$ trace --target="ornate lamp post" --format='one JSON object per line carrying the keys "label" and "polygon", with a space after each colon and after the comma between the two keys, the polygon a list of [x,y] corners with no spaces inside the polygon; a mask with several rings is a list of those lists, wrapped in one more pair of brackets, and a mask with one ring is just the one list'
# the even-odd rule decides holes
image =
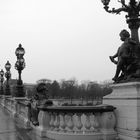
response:
{"label": "ornate lamp post", "polygon": [[5,95],[11,95],[10,91],[9,80],[11,78],[11,74],[10,69],[11,69],[11,65],[8,60],[7,63],[6,62],[5,67],[6,71],[5,76],[7,80],[6,79],[6,84]]}
{"label": "ornate lamp post", "polygon": [[129,0],[129,2],[130,3],[126,4],[125,0],[118,0],[119,4],[120,2],[122,6],[121,7],[116,9],[114,8],[113,7],[110,11],[109,6],[110,0],[101,0],[104,6],[104,9],[107,11],[105,12],[119,14],[122,12],[126,12],[127,13],[126,17],[126,21],[131,31],[131,38],[138,42],[139,42],[138,29],[140,25],[140,13],[139,15],[140,9],[140,1],[138,0]]}
{"label": "ornate lamp post", "polygon": [[17,90],[16,97],[24,97],[25,95],[24,91],[23,90],[23,83],[21,77],[22,70],[25,68],[25,61],[23,57],[25,53],[25,51],[21,44],[18,45],[20,46],[16,49],[15,53],[17,57],[17,60],[15,64],[15,68],[18,72],[19,76],[17,82]]}
{"label": "ornate lamp post", "polygon": [[2,68],[0,72],[0,77],[1,87],[0,92],[1,90],[0,94],[3,95],[4,95],[3,86],[4,76],[4,72]]}

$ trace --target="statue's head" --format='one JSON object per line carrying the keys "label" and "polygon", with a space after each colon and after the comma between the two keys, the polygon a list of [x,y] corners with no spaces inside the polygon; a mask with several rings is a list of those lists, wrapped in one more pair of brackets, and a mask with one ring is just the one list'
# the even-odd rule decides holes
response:
{"label": "statue's head", "polygon": [[126,41],[124,40],[130,37],[130,36],[129,32],[127,30],[123,29],[120,33],[121,34],[119,34],[122,41]]}
{"label": "statue's head", "polygon": [[48,89],[46,83],[39,83],[36,88],[36,90],[39,96],[42,96],[44,98],[48,98]]}

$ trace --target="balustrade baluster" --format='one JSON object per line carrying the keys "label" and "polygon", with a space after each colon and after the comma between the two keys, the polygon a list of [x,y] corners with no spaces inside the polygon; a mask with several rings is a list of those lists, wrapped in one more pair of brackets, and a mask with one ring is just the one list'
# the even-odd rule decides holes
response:
{"label": "balustrade baluster", "polygon": [[8,111],[10,107],[10,103],[8,99],[7,100],[7,105]]}
{"label": "balustrade baluster", "polygon": [[75,125],[76,129],[76,133],[82,132],[81,131],[81,129],[83,126],[81,119],[82,113],[76,113],[76,119],[77,117]]}
{"label": "balustrade baluster", "polygon": [[15,118],[18,112],[18,105],[16,100],[14,100],[13,103],[13,115]]}
{"label": "balustrade baluster", "polygon": [[99,131],[99,119],[100,113],[95,113],[97,114],[92,114],[91,117],[90,121],[91,119],[91,129],[96,132]]}
{"label": "balustrade baluster", "polygon": [[67,124],[67,128],[68,132],[73,132],[74,123],[73,122],[73,113],[69,113],[68,115],[67,113],[68,120]]}
{"label": "balustrade baluster", "polygon": [[13,101],[11,99],[11,112],[13,109]]}
{"label": "balustrade baluster", "polygon": [[11,101],[9,99],[9,105],[8,109],[11,110]]}
{"label": "balustrade baluster", "polygon": [[52,111],[50,114],[50,130],[53,130],[54,128],[54,118],[55,120],[54,115]]}
{"label": "balustrade baluster", "polygon": [[58,113],[54,113],[55,117],[54,124],[55,128],[54,129],[55,131],[59,131],[60,121],[60,117]]}
{"label": "balustrade baluster", "polygon": [[66,125],[65,118],[65,113],[61,113],[60,116],[60,131],[65,132],[66,130],[65,129]]}
{"label": "balustrade baluster", "polygon": [[86,116],[86,120],[84,125],[86,129],[85,132],[91,132],[90,128],[91,129],[90,114],[91,113],[87,113],[85,114]]}

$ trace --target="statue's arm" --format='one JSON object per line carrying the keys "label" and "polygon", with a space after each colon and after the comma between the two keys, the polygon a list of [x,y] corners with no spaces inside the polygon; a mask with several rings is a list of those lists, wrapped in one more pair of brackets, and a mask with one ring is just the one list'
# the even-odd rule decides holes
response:
{"label": "statue's arm", "polygon": [[120,48],[120,46],[117,51],[112,57],[113,58],[119,57],[118,56],[119,52]]}
{"label": "statue's arm", "polygon": [[117,62],[114,58],[118,57],[118,55],[120,47],[119,47],[117,51],[114,55],[109,57],[111,61],[115,64],[117,64]]}
{"label": "statue's arm", "polygon": [[118,57],[118,52],[111,57],[114,58]]}

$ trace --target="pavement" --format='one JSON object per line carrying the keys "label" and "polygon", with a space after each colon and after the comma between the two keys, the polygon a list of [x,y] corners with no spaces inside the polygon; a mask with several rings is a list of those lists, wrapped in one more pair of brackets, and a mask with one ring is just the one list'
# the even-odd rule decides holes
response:
{"label": "pavement", "polygon": [[22,123],[18,120],[13,118],[8,111],[0,106],[0,140],[51,140],[47,138],[41,138],[35,134],[33,130],[31,129],[26,129],[24,128]]}

